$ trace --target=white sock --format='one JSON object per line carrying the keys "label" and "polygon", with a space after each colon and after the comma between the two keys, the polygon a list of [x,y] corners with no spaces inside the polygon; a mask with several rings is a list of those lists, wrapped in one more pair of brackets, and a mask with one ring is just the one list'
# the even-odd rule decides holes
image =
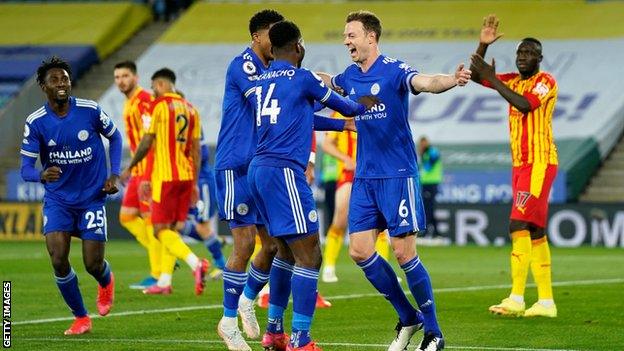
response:
{"label": "white sock", "polygon": [[515,301],[519,303],[524,303],[524,297],[521,295],[510,294],[509,297],[510,298]]}
{"label": "white sock", "polygon": [[172,277],[172,275],[171,274],[161,273],[159,278],[157,282],[157,286],[162,288],[167,287],[171,285]]}
{"label": "white sock", "polygon": [[185,261],[189,266],[192,270],[194,270],[198,267],[200,263],[199,259],[195,254],[191,253],[185,258]]}
{"label": "white sock", "polygon": [[553,306],[554,304],[554,300],[552,299],[541,299],[537,302],[543,306],[548,308]]}
{"label": "white sock", "polygon": [[238,324],[237,317],[229,317],[223,316],[220,324],[227,328],[238,328]]}
{"label": "white sock", "polygon": [[244,293],[240,295],[239,301],[239,305],[249,305],[254,303],[254,301],[246,297]]}

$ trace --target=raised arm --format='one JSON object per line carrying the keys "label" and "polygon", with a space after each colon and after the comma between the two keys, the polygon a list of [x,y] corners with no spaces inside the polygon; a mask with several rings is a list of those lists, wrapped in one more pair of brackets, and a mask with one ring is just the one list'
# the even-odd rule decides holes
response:
{"label": "raised arm", "polygon": [[471,71],[464,69],[464,65],[463,63],[458,66],[456,71],[453,75],[441,74],[432,75],[420,74],[415,75],[411,78],[410,83],[413,89],[418,92],[440,93],[448,90],[456,86],[463,86],[467,84],[471,76]]}
{"label": "raised arm", "polygon": [[492,59],[492,63],[491,65],[484,61],[482,57],[474,53],[471,57],[471,66],[480,75],[482,79],[488,81],[493,89],[494,89],[514,107],[523,113],[531,112],[531,105],[529,101],[526,97],[515,92],[506,85],[496,76],[494,59]]}
{"label": "raised arm", "polygon": [[[498,34],[497,30],[499,23],[499,21],[495,14],[490,14],[484,18],[483,24],[480,35],[479,44],[475,53],[482,57],[486,57],[485,56],[488,46],[500,38],[503,34]],[[482,80],[481,78],[471,65],[470,69],[473,73],[471,77],[472,80],[480,84]]]}

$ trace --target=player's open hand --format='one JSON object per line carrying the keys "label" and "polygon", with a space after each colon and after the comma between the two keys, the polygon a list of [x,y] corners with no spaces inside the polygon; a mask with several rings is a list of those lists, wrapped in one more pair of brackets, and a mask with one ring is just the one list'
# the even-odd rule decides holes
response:
{"label": "player's open hand", "polygon": [[119,176],[113,174],[106,180],[103,188],[101,190],[107,194],[114,194],[118,192],[119,190],[116,185],[118,180],[119,180]]}
{"label": "player's open hand", "polygon": [[353,118],[349,118],[345,120],[345,124],[343,130],[344,131],[351,131],[355,132],[357,131],[354,119]]}
{"label": "player's open hand", "polygon": [[41,172],[40,177],[41,180],[45,182],[54,182],[60,179],[60,176],[62,172],[60,168],[57,166],[53,166],[48,168]]}
{"label": "player's open hand", "polygon": [[366,106],[367,111],[368,110],[380,102],[380,100],[375,96],[371,95],[367,95],[359,98],[358,97],[358,102],[363,105]]}
{"label": "player's open hand", "polygon": [[455,77],[456,83],[459,86],[464,86],[470,81],[471,75],[472,72],[468,69],[465,69],[463,63],[461,63],[458,67],[455,73]]}
{"label": "player's open hand", "polygon": [[489,45],[499,39],[504,33],[498,34],[497,30],[499,23],[499,21],[495,14],[490,14],[484,18],[483,24],[480,35],[480,43]]}
{"label": "player's open hand", "polygon": [[142,180],[139,185],[139,200],[143,202],[149,202],[151,199],[151,192],[152,190],[150,181],[146,180]]}
{"label": "player's open hand", "polygon": [[131,177],[131,173],[130,169],[124,169],[121,174],[119,178],[120,181],[122,185],[126,186],[128,182]]}
{"label": "player's open hand", "polygon": [[476,54],[471,54],[471,66],[475,71],[478,76],[484,79],[489,80],[495,77],[496,73],[495,68],[495,61],[492,57],[492,61],[491,65],[486,62],[480,55]]}
{"label": "player's open hand", "polygon": [[314,182],[315,180],[314,163],[310,162],[309,161],[305,171],[305,174],[308,185],[310,185],[311,186]]}

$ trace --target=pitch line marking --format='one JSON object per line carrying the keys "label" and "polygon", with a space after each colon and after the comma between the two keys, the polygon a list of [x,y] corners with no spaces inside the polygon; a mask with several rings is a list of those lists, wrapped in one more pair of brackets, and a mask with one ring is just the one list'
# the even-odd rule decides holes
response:
{"label": "pitch line marking", "polygon": [[[208,340],[176,339],[146,339],[114,338],[110,339],[106,338],[89,339],[75,338],[24,338],[23,341],[44,341],[48,342],[53,341],[64,342],[68,341],[85,342],[103,342],[101,341],[124,343],[132,343],[137,344],[142,343],[165,344],[178,344],[182,343],[191,344],[223,344],[223,340]],[[444,348],[450,349],[471,350],[509,351],[576,351],[578,350],[565,349],[523,348],[479,346],[458,346],[448,345]],[[320,342],[319,346],[334,346],[353,347],[376,348],[386,348],[387,344],[361,343],[324,342]],[[247,341],[251,344],[260,344],[260,341]]]}
{"label": "pitch line marking", "polygon": [[[189,306],[158,309],[116,312],[110,313],[107,317],[163,313],[202,310],[222,309],[222,304],[214,304],[212,305]],[[620,278],[615,278],[611,279],[604,279],[584,280],[553,282],[552,286],[579,286],[624,283],[624,279]],[[511,287],[511,285],[505,284],[495,285],[475,286],[444,288],[434,289],[435,293],[463,292],[470,291],[477,291],[497,289],[506,289]],[[60,317],[56,318],[51,318],[20,321],[16,321],[11,324],[15,325],[24,325],[48,323],[63,321],[70,321],[75,319],[72,317]],[[341,300],[382,296],[376,292],[374,293],[367,293],[331,296],[325,298],[329,300]],[[95,314],[89,316],[93,319],[101,318],[101,316]],[[536,284],[527,284],[527,287],[534,287]],[[408,290],[404,293],[410,293]]]}

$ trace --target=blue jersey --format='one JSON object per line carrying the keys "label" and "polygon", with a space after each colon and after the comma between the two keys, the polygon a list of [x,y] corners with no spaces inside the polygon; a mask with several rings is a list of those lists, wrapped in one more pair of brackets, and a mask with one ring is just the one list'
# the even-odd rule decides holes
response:
{"label": "blue jersey", "polygon": [[380,55],[367,72],[363,73],[359,66],[354,64],[350,66],[342,73],[333,78],[332,83],[344,89],[351,99],[355,100],[364,95],[376,95],[381,102],[355,119],[358,134],[355,178],[380,178],[413,177],[418,175],[416,151],[408,119],[408,101],[410,92],[417,94],[413,90],[410,83],[411,78],[419,72],[399,60]]}
{"label": "blue jersey", "polygon": [[314,102],[318,101],[347,115],[353,115],[358,111],[365,111],[365,106],[350,101],[341,97],[326,86],[318,76],[308,70],[296,68],[286,61],[276,60],[271,65],[269,69],[257,77],[255,95],[250,97],[257,102],[256,123],[258,134],[258,146],[251,164],[260,166],[287,167],[305,169],[309,159],[312,142],[312,133],[314,125]]}
{"label": "blue jersey", "polygon": [[255,103],[250,103],[246,98],[255,91],[255,77],[266,69],[263,64],[251,48],[247,48],[243,53],[233,59],[227,70],[224,95],[223,100],[221,125],[218,137],[215,159],[215,169],[220,170],[241,168],[246,169],[254,154],[257,143],[257,137],[254,122]]}
{"label": "blue jersey", "polygon": [[97,103],[93,101],[70,97],[68,114],[61,118],[56,115],[47,104],[30,115],[25,122],[24,137],[21,148],[21,155],[35,158],[39,157],[44,170],[53,166],[59,167],[62,172],[58,181],[46,183],[44,201],[52,201],[68,207],[81,208],[103,203],[106,197],[102,189],[107,178],[106,154],[101,135],[109,137],[115,133],[116,128],[113,122]]}

